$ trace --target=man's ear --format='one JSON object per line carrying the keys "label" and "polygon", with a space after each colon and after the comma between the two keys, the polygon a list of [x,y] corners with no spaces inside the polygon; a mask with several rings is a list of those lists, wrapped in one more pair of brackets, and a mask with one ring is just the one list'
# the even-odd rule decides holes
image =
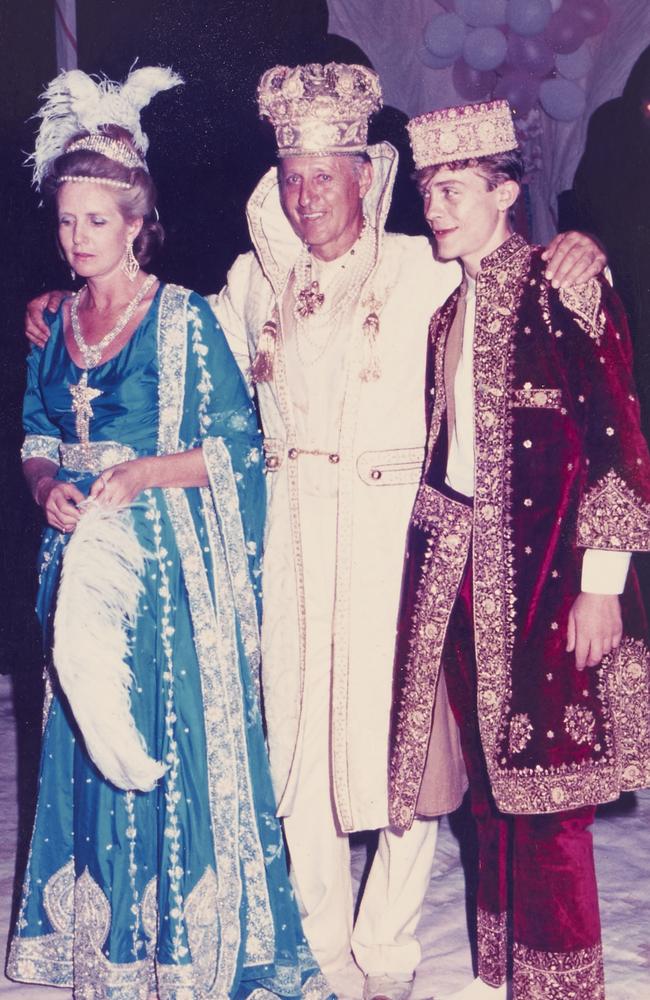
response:
{"label": "man's ear", "polygon": [[506,180],[498,185],[495,190],[498,210],[506,213],[515,203],[520,193],[520,186],[515,180]]}
{"label": "man's ear", "polygon": [[373,179],[373,167],[371,163],[363,162],[360,167],[359,178],[359,187],[360,197],[362,198],[369,192]]}

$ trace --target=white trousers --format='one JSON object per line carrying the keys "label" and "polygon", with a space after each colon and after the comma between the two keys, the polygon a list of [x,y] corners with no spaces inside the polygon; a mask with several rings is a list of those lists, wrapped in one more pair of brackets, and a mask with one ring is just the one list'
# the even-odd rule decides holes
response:
{"label": "white trousers", "polygon": [[291,863],[291,875],[300,908],[305,934],[317,960],[326,974],[343,968],[349,960],[351,951],[364,974],[388,973],[400,978],[410,978],[420,960],[421,950],[415,934],[429,882],[438,828],[438,820],[416,820],[411,830],[401,836],[388,829],[381,831],[355,924],[353,929],[353,894],[348,836],[339,832],[334,818],[328,783],[324,787],[312,774],[310,782],[299,783],[294,809],[284,822]]}
{"label": "white trousers", "polygon": [[[415,820],[412,829],[403,835],[382,829],[354,928],[349,838],[338,829],[333,802],[330,757],[330,703],[333,594],[334,519],[330,517],[331,504],[304,497],[303,533],[307,614],[307,664],[303,705],[304,725],[297,782],[291,813],[283,819],[290,859],[292,880],[297,896],[306,937],[324,973],[331,973],[346,966],[352,951],[359,967],[367,974],[391,973],[403,978],[411,976],[422,954],[415,933],[430,877],[438,827],[437,820]],[[386,747],[377,747],[377,753],[386,753]]]}

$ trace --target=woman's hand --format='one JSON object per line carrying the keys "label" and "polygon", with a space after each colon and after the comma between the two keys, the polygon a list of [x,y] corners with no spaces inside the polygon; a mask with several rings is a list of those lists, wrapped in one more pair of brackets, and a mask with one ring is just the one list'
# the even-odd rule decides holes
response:
{"label": "woman's hand", "polygon": [[114,508],[129,505],[143,490],[156,487],[165,488],[181,488],[202,487],[208,485],[208,478],[201,448],[196,447],[187,451],[165,456],[145,456],[116,465],[104,471],[92,485],[89,496],[98,502]]}
{"label": "woman's hand", "polygon": [[50,476],[43,476],[38,481],[34,490],[34,498],[36,502],[43,510],[48,524],[58,530],[67,533],[74,531],[81,515],[78,505],[84,501],[85,497],[73,483],[60,481]]}
{"label": "woman's hand", "polygon": [[151,461],[147,456],[127,461],[106,469],[92,485],[89,496],[102,505],[113,508],[128,506],[145,489],[151,486]]}
{"label": "woman's hand", "polygon": [[575,652],[577,669],[582,670],[587,666],[597,666],[604,657],[619,646],[622,638],[622,622],[619,597],[615,595],[605,595],[582,592],[575,601],[569,614],[566,652]]}

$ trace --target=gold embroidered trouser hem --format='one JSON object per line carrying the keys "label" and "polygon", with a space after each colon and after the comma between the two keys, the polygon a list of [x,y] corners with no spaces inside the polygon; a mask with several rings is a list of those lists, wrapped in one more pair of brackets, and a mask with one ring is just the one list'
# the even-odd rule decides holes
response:
{"label": "gold embroidered trouser hem", "polygon": [[600,944],[587,948],[564,953],[537,951],[515,943],[513,951],[513,1000],[605,1000],[604,974],[602,948]]}
{"label": "gold embroidered trouser hem", "polygon": [[477,914],[478,959],[478,975],[485,983],[496,987],[505,982],[507,966],[507,930],[508,924],[507,913],[492,913],[479,907]]}

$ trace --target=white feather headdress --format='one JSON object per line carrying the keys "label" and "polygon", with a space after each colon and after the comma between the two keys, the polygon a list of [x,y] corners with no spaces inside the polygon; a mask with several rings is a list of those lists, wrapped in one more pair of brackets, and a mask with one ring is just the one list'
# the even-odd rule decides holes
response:
{"label": "white feather headdress", "polygon": [[133,136],[134,144],[144,160],[149,144],[140,124],[140,112],[157,93],[170,89],[184,82],[178,74],[166,67],[142,67],[131,72],[123,85],[102,77],[94,78],[80,70],[65,71],[52,80],[41,96],[43,104],[36,116],[41,122],[33,154],[27,162],[33,163],[33,182],[39,188],[48,171],[49,164],[64,151],[67,143],[80,132],[96,133],[102,126],[113,124],[123,127]]}

